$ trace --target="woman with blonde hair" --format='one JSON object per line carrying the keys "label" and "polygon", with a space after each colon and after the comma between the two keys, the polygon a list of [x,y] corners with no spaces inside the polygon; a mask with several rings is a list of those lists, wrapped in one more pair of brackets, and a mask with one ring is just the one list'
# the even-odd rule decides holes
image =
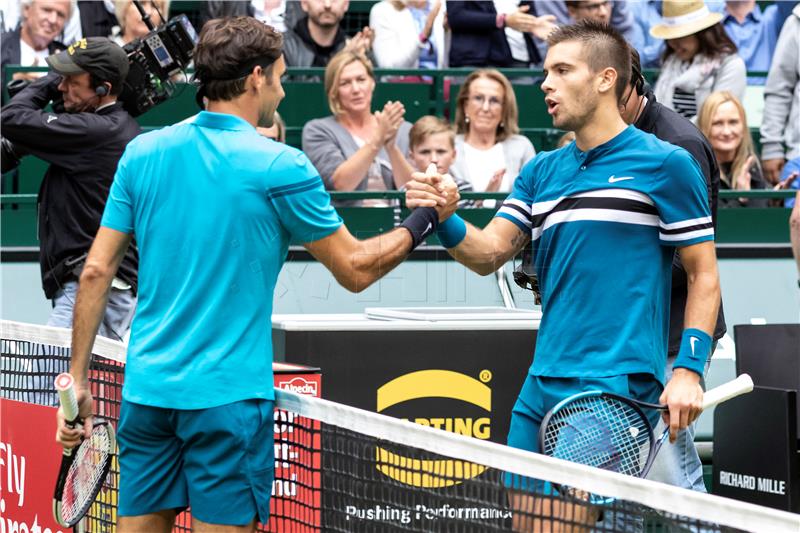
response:
{"label": "woman with blonde hair", "polygon": [[[302,148],[319,172],[329,190],[344,191],[400,190],[411,178],[412,168],[405,156],[408,152],[408,134],[412,124],[404,120],[405,109],[401,102],[387,101],[380,111],[372,112],[372,98],[376,83],[371,62],[363,55],[349,51],[342,51],[334,56],[326,67],[324,86],[332,116],[310,121],[304,126],[302,134]],[[348,201],[348,205],[389,205],[384,201],[366,200],[358,203]]]}
{"label": "woman with blonde hair", "polygon": [[[467,77],[458,94],[455,120],[457,129],[456,144],[457,157],[454,166],[458,174],[473,184],[474,190],[491,192],[510,191],[514,180],[523,166],[535,155],[534,147],[526,137],[519,135],[517,103],[513,89],[508,79],[496,69],[477,69]],[[495,205],[493,201],[488,201],[483,204],[489,206]]]}
{"label": "woman with blonde hair", "polygon": [[[753,141],[747,125],[745,111],[740,101],[728,91],[718,91],[709,95],[698,115],[698,126],[702,133],[708,138],[720,167],[720,190],[741,190],[764,189],[765,185],[760,164],[754,150]],[[719,199],[719,205],[724,207],[737,205],[766,206],[768,202],[764,200],[741,198],[737,199]]]}
{"label": "woman with blonde hair", "polygon": [[[112,38],[116,43],[122,46],[134,40],[147,34],[149,30],[142,18],[141,14],[131,0],[115,0],[114,3],[116,17],[119,25]],[[141,4],[146,13],[151,17],[151,21],[154,26],[158,26],[169,18],[169,12],[170,0],[142,0]]]}

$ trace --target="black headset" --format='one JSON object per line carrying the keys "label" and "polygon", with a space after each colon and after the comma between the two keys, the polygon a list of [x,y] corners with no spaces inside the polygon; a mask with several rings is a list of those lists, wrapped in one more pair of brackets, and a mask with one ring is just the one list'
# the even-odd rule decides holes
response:
{"label": "black headset", "polygon": [[95,88],[95,92],[97,96],[102,97],[106,96],[109,94],[109,90],[107,86],[102,84],[100,85],[99,85]]}
{"label": "black headset", "polygon": [[632,64],[632,75],[634,84],[634,88],[636,92],[639,96],[645,95],[646,91],[646,87],[647,83],[641,70],[634,64]]}

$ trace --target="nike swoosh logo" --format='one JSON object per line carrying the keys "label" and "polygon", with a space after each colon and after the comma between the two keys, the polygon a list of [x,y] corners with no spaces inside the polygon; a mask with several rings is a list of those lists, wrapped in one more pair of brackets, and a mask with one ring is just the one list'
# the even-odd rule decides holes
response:
{"label": "nike swoosh logo", "polygon": [[432,223],[429,223],[426,228],[423,234],[426,235],[429,233],[432,228]]}
{"label": "nike swoosh logo", "polygon": [[620,177],[618,178],[612,175],[612,176],[608,178],[608,182],[610,183],[614,183],[622,181],[631,180],[636,179],[633,177]]}
{"label": "nike swoosh logo", "polygon": [[49,115],[47,119],[47,123],[49,124],[51,122],[55,120],[57,120],[58,117],[57,116]]}
{"label": "nike swoosh logo", "polygon": [[694,355],[695,357],[695,344],[699,339],[695,337],[690,337],[690,345],[693,357]]}

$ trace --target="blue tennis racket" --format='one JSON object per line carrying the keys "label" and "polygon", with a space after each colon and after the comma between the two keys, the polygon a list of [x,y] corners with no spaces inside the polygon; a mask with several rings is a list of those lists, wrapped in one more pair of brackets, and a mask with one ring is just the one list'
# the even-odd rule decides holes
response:
{"label": "blue tennis racket", "polygon": [[[646,477],[660,448],[669,435],[668,426],[659,437],[655,435],[653,425],[648,417],[668,410],[668,406],[643,402],[615,394],[598,391],[588,391],[571,396],[558,403],[543,419],[539,434],[540,451],[547,455],[574,462],[637,477]],[[739,395],[749,392],[753,389],[753,382],[749,375],[743,374],[734,380],[706,392],[703,398],[703,410]],[[589,499],[592,503],[608,503],[608,499],[590,494]],[[561,493],[569,492],[569,488],[554,486]]]}

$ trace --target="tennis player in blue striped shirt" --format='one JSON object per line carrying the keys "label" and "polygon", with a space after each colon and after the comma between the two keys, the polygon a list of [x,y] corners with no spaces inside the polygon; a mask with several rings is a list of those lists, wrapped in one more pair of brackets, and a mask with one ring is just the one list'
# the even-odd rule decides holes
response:
{"label": "tennis player in blue striped shirt", "polygon": [[[453,215],[439,225],[438,235],[453,257],[479,274],[489,274],[502,266],[524,247],[531,245],[541,291],[543,315],[533,361],[513,411],[508,445],[538,452],[537,436],[542,418],[561,399],[581,391],[597,389],[668,405],[671,439],[699,415],[703,392],[699,381],[710,352],[719,299],[719,283],[706,185],[698,164],[688,152],[624,123],[618,104],[630,77],[630,55],[624,37],[606,25],[584,22],[560,28],[550,35],[542,90],[555,127],[576,132],[576,141],[556,151],[540,153],[520,171],[512,192],[489,225],[481,231]],[[684,335],[672,379],[664,384],[670,304],[671,260],[677,246],[689,277]],[[410,206],[432,206],[442,182],[416,174],[406,197]],[[512,508],[531,511],[532,499],[521,491],[512,497]],[[516,512],[514,525],[517,530],[535,528]]]}

